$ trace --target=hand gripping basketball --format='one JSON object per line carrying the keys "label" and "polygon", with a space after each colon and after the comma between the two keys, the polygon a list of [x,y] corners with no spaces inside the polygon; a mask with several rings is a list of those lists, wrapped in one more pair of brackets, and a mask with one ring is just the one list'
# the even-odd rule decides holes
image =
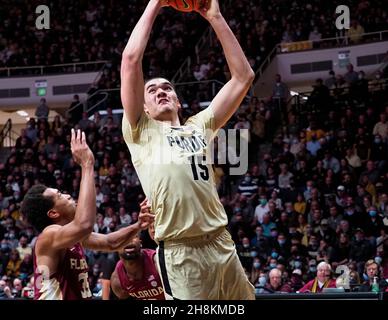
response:
{"label": "hand gripping basketball", "polygon": [[185,12],[198,11],[205,8],[209,8],[211,1],[212,0],[165,0],[164,2],[166,6],[170,6],[179,11]]}

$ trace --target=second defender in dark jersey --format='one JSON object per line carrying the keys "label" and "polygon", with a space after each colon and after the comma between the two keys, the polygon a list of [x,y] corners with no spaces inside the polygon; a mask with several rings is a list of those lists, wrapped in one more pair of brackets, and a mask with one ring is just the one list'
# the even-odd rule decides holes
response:
{"label": "second defender in dark jersey", "polygon": [[154,259],[155,255],[155,250],[141,248],[141,241],[137,235],[128,246],[119,251],[120,259],[111,277],[111,285],[113,293],[120,299],[126,299],[130,298],[140,300],[165,300],[163,288],[159,274],[156,268]]}

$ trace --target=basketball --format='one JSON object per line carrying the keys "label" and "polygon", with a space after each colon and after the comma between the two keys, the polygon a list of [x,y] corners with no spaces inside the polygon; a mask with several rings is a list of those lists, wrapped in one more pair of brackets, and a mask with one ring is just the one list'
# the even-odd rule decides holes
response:
{"label": "basketball", "polygon": [[196,10],[198,10],[210,4],[210,0],[168,0],[167,2],[169,6],[170,6],[179,11],[186,12],[190,12]]}

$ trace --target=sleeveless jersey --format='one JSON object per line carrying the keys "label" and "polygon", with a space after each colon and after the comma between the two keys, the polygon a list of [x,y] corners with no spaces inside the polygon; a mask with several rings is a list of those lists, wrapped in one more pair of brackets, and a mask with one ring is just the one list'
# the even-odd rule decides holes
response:
{"label": "sleeveless jersey", "polygon": [[36,257],[34,253],[34,293],[34,299],[39,300],[71,300],[90,299],[92,296],[89,286],[88,277],[88,266],[85,257],[84,251],[81,245],[78,243],[71,248],[67,248],[63,260],[58,263],[57,271],[51,275],[49,279],[43,279],[42,270],[43,266],[39,266],[40,270],[37,270]]}
{"label": "sleeveless jersey", "polygon": [[147,249],[142,249],[144,264],[143,278],[138,281],[131,281],[128,276],[123,262],[120,260],[117,264],[115,270],[117,273],[122,289],[126,291],[130,297],[141,300],[165,300],[163,288],[158,272],[155,266],[154,261],[155,250]]}

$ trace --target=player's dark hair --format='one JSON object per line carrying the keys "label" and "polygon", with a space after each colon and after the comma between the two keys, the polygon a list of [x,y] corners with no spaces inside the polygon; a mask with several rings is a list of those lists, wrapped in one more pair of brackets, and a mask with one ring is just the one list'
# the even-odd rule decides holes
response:
{"label": "player's dark hair", "polygon": [[28,191],[24,197],[21,207],[22,214],[26,217],[28,221],[39,233],[43,231],[46,227],[52,223],[51,219],[48,217],[47,212],[54,207],[54,198],[47,196],[42,195],[47,188],[47,187],[43,185],[33,185]]}

